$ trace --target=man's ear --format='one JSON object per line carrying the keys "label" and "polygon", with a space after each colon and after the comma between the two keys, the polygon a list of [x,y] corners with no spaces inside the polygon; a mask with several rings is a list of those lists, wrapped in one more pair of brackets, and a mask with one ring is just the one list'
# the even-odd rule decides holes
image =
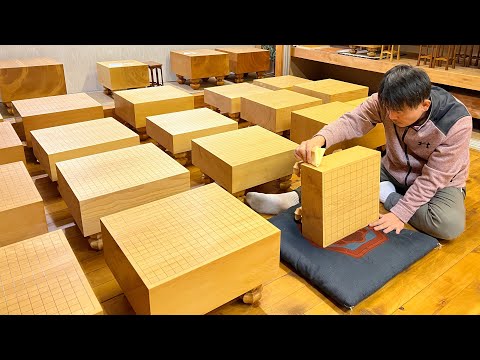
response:
{"label": "man's ear", "polygon": [[431,104],[431,100],[429,99],[425,99],[424,101],[423,99],[422,106],[423,110],[426,111],[428,110]]}

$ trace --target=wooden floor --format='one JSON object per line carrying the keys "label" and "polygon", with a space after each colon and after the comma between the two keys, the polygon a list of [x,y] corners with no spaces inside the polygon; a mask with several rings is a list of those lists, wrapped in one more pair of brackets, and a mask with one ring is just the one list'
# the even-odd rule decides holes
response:
{"label": "wooden floor", "polygon": [[[388,282],[385,286],[351,310],[344,310],[338,307],[291,269],[282,263],[275,278],[265,284],[262,297],[257,306],[246,305],[237,298],[215,310],[209,314],[396,314],[480,314],[480,225],[479,216],[480,194],[480,152],[471,149],[471,164],[466,196],[467,219],[466,230],[461,236],[452,242],[443,242],[443,247],[436,249]],[[135,314],[104,260],[103,252],[90,249],[87,239],[83,237],[58,191],[56,183],[51,182],[49,178],[35,161],[31,150],[27,150],[27,167],[44,201],[49,231],[62,228],[69,242],[106,314]],[[192,187],[203,186],[199,170],[193,166],[189,166]],[[294,178],[292,189],[300,185],[298,178]]]}

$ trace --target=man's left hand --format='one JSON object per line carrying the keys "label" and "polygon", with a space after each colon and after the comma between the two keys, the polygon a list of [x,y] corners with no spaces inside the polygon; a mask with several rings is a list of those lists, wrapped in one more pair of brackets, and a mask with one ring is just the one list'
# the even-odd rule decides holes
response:
{"label": "man's left hand", "polygon": [[374,228],[374,230],[383,230],[384,233],[388,233],[393,230],[396,230],[396,234],[399,234],[402,229],[404,228],[405,224],[393,213],[390,212],[386,214],[380,214],[380,218],[376,221],[368,225]]}

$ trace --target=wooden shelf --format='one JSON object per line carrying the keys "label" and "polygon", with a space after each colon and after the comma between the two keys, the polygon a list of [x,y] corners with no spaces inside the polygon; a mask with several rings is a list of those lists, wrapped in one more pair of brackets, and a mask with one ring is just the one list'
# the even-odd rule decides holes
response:
{"label": "wooden shelf", "polygon": [[[336,65],[359,69],[379,73],[384,73],[397,64],[402,63],[416,65],[417,60],[413,58],[403,57],[399,60],[390,61],[386,59],[378,60],[373,60],[356,57],[337,54],[337,51],[342,49],[340,48],[329,47],[317,49],[310,49],[294,47],[291,52],[291,56],[293,57],[321,62]],[[452,86],[471,90],[480,91],[480,69],[471,67],[470,68],[458,66],[454,69],[450,68],[446,71],[443,67],[429,68],[426,66],[421,66],[429,75],[433,83]]]}

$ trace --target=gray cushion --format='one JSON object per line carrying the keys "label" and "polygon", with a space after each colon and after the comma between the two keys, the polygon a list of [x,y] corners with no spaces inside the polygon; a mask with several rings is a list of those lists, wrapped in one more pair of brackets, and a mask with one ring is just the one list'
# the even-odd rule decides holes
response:
{"label": "gray cushion", "polygon": [[289,209],[269,219],[269,221],[281,230],[281,259],[291,265],[295,271],[310,282],[327,296],[343,307],[351,308],[383,286],[386,282],[434,249],[439,244],[436,239],[423,233],[404,229],[397,235],[394,231],[387,234],[367,227],[325,248],[320,247],[302,236],[300,229],[301,225],[295,222],[293,213],[299,205],[295,205]]}

